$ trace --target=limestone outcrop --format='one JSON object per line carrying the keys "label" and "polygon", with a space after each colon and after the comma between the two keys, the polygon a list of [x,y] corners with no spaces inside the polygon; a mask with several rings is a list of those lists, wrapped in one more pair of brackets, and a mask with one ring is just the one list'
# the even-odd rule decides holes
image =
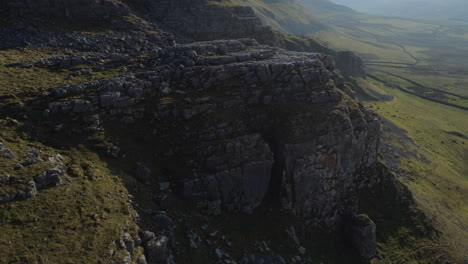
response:
{"label": "limestone outcrop", "polygon": [[261,21],[257,16],[252,8],[248,6],[235,6],[218,4],[204,0],[198,0],[194,1],[188,0],[134,0],[135,3],[147,10],[149,16],[156,20],[159,25],[178,36],[180,36],[179,40],[183,41],[186,37],[190,41],[203,41],[221,39],[253,38],[262,43],[272,45],[279,46],[280,44],[274,32],[269,26],[263,25]]}
{"label": "limestone outcrop", "polygon": [[2,1],[2,10],[5,16],[28,18],[40,17],[50,19],[60,19],[74,21],[89,22],[100,21],[130,14],[130,10],[128,6],[117,0],[42,0],[19,0],[15,1]]}
{"label": "limestone outcrop", "polygon": [[[47,103],[44,112],[49,124],[67,133],[83,133],[105,129],[107,122],[118,122],[127,127],[140,123],[152,124],[155,129],[153,138],[170,138],[169,142],[153,150],[153,155],[162,158],[177,157],[179,167],[183,166],[190,174],[174,176],[183,196],[208,201],[207,206],[219,203],[222,208],[250,211],[260,205],[269,191],[273,191],[284,207],[314,226],[325,226],[330,230],[337,230],[343,223],[343,219],[356,211],[358,190],[356,186],[357,172],[376,162],[379,137],[379,119],[355,101],[353,92],[343,81],[330,56],[314,53],[299,53],[261,45],[250,39],[241,39],[187,44],[150,51],[138,69],[118,77],[100,81],[52,88],[44,99]],[[42,68],[61,64],[71,58],[57,57],[32,64]],[[125,54],[112,62],[119,65],[131,63],[132,54]],[[97,59],[85,56],[80,63],[92,67]],[[66,123],[70,119],[80,121],[73,124]]]}
{"label": "limestone outcrop", "polygon": [[[210,5],[205,1],[187,1],[187,7],[171,1],[125,1],[130,7],[116,1],[81,1],[81,7],[70,12],[68,2],[38,1],[38,17],[83,19],[109,16],[98,12],[115,12],[116,16],[128,14],[126,9],[139,10],[134,5],[145,6],[148,16],[166,21],[161,26],[150,22],[133,25],[117,22],[118,29],[88,34],[79,31],[51,30],[46,27],[16,24],[0,29],[1,48],[21,47],[58,49],[67,51],[41,59],[5,65],[9,68],[33,69],[66,72],[70,84],[50,87],[28,98],[26,106],[14,112],[27,117],[31,127],[40,127],[42,133],[49,133],[84,144],[100,153],[114,174],[128,176],[133,188],[142,185],[151,193],[143,205],[169,203],[179,199],[184,203],[192,203],[207,218],[233,212],[253,213],[269,205],[300,221],[302,230],[312,229],[330,233],[340,232],[349,226],[349,220],[359,212],[361,194],[380,182],[374,174],[368,173],[377,161],[380,132],[380,118],[359,103],[352,88],[347,84],[334,59],[341,55],[320,53],[292,51],[280,48],[273,31],[262,26],[250,8]],[[185,220],[184,207],[176,212],[174,219],[164,212],[147,209],[131,199],[120,207],[136,208],[144,214],[144,223],[151,231],[126,234],[113,245],[125,252],[124,262],[148,263],[171,262],[181,246],[176,239]],[[18,199],[2,198],[6,202],[34,197],[36,191],[68,182],[64,176],[65,170],[51,168],[34,178],[34,188],[25,189]],[[200,238],[207,228],[204,223],[201,229],[191,225],[186,231],[190,249],[197,249],[202,242],[209,245],[218,261],[234,260],[220,245]],[[246,251],[238,263],[285,263],[285,259],[269,249],[267,241],[260,244],[262,254]],[[193,39],[182,44],[175,44],[173,36],[163,30],[169,26],[177,27],[180,33]],[[31,12],[18,7],[29,3],[8,1],[8,9],[24,16]],[[213,230],[209,235],[211,241],[220,240],[224,248],[233,245],[229,239]],[[356,229],[351,233],[364,236],[369,245],[375,233],[369,221],[370,230]],[[348,54],[340,62],[351,71],[360,63]],[[10,159],[17,155],[0,144],[0,158]],[[298,243],[293,246],[305,260],[308,251]],[[198,39],[223,38],[249,37],[237,39],[190,42]],[[356,246],[367,257],[372,250],[365,245]],[[98,10],[86,15],[80,10],[95,6]],[[271,46],[261,44],[252,37],[264,37]],[[84,78],[94,73],[108,73],[102,78]],[[301,263],[301,256],[293,256],[293,263]],[[98,219],[101,215],[93,213],[92,218]],[[214,18],[220,24],[211,24]],[[195,17],[182,17],[188,13]],[[37,158],[34,153],[27,158]]]}
{"label": "limestone outcrop", "polygon": [[360,255],[368,259],[374,256],[376,252],[376,224],[366,215],[363,214],[359,215],[355,215],[347,227],[347,232],[353,245],[358,251]]}

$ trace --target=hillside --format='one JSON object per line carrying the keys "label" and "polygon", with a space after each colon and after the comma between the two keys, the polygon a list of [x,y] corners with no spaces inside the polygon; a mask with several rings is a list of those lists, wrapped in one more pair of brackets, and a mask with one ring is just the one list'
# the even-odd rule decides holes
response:
{"label": "hillside", "polygon": [[[330,32],[341,32],[348,41],[353,36],[337,24],[330,24],[312,10],[306,11],[297,3],[288,1],[122,0],[37,0],[7,0],[1,2],[0,53],[0,263],[120,263],[124,264],[225,263],[255,264],[260,263],[296,264],[303,263],[457,263],[463,256],[466,181],[459,180],[464,170],[463,158],[466,148],[464,110],[424,99],[390,88],[396,83],[409,89],[399,77],[382,74],[373,66],[366,69],[372,74],[367,80],[362,59],[350,51],[331,49],[338,44],[326,38]],[[424,121],[412,120],[413,114],[422,115],[429,107],[434,108],[428,122],[440,122],[432,132]],[[382,96],[362,103],[358,98],[367,92]],[[334,5],[327,15],[348,10]],[[447,200],[440,194],[449,189],[453,191]],[[329,3],[321,0],[322,8],[329,8]]]}
{"label": "hillside", "polygon": [[288,0],[275,0],[271,1],[255,0],[231,0],[227,1],[213,1],[212,3],[216,4],[227,5],[248,6],[253,8],[263,24],[271,26],[275,30],[297,34],[309,34],[324,29],[324,26],[308,11],[294,1]]}
{"label": "hillside", "polygon": [[[468,97],[466,73],[468,66],[463,58],[468,57],[467,49],[466,26],[461,22],[447,23],[445,19],[443,24],[423,22],[401,19],[380,17],[327,8],[315,14],[323,20],[328,21],[330,29],[313,34],[320,42],[338,50],[351,50],[363,58],[368,76],[367,80],[356,79],[357,83],[362,89],[361,97],[366,100],[369,106],[403,130],[411,140],[412,144],[404,143],[409,139],[399,140],[390,136],[384,136],[384,142],[397,148],[414,149],[414,155],[399,154],[400,164],[396,169],[408,185],[426,211],[436,219],[444,235],[443,243],[462,259],[466,257],[465,246],[468,240],[467,223],[467,176],[468,169],[466,161],[468,150],[466,146]],[[416,156],[424,156],[427,161],[417,160]],[[312,6],[315,1],[303,1]],[[310,7],[312,13],[315,7]]]}
{"label": "hillside", "polygon": [[446,1],[430,0],[399,0],[395,1],[377,0],[372,1],[368,0],[333,0],[334,3],[344,5],[365,13],[384,16],[401,17],[411,19],[422,19],[435,21],[438,20],[463,20],[467,21],[466,10],[468,10],[468,2],[461,0],[450,0]]}

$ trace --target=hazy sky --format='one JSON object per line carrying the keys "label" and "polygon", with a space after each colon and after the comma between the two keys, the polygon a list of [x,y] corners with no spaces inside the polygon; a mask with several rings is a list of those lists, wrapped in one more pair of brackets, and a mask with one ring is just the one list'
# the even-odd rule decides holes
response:
{"label": "hazy sky", "polygon": [[468,0],[332,0],[333,2],[351,7],[355,10],[379,15],[398,16],[413,18],[437,19],[438,18],[452,18],[468,20]]}

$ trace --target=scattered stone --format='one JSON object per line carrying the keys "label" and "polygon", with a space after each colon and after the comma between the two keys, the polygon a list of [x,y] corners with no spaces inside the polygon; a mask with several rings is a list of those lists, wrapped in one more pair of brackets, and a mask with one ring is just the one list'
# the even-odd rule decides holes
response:
{"label": "scattered stone", "polygon": [[147,241],[143,243],[143,248],[144,246],[146,256],[149,263],[157,263],[161,262],[166,261],[169,256],[169,238],[166,236],[154,236],[154,237]]}
{"label": "scattered stone", "polygon": [[122,263],[125,264],[131,264],[132,262],[132,260],[130,252],[126,252],[124,258],[123,256]]}
{"label": "scattered stone", "polygon": [[300,246],[298,250],[300,254],[305,255],[306,251],[306,249],[305,248],[301,246],[301,248]]}
{"label": "scattered stone", "polygon": [[448,133],[448,134],[459,137],[464,139],[468,139],[468,137],[465,135],[459,132],[455,131],[451,131],[446,133]]}
{"label": "scattered stone", "polygon": [[221,200],[217,200],[213,201],[206,201],[206,211],[207,215],[213,216],[217,216],[221,214]]}
{"label": "scattered stone", "polygon": [[65,175],[64,174],[62,170],[58,168],[53,168],[55,169],[49,169],[47,170],[41,175],[34,177],[34,181],[36,184],[38,188],[43,188],[48,187],[55,186],[61,183],[61,176]]}
{"label": "scattered stone", "polygon": [[125,233],[123,239],[124,244],[125,242],[125,246],[128,252],[129,252],[132,256],[134,251],[135,245],[134,241],[129,233]]}
{"label": "scattered stone", "polygon": [[199,247],[198,244],[199,243],[201,242],[201,237],[196,233],[192,230],[189,230],[187,233],[187,235],[189,242],[190,247],[196,249]]}
{"label": "scattered stone", "polygon": [[170,184],[170,182],[161,182],[159,183],[160,189],[161,191],[165,191],[169,190]]}
{"label": "scattered stone", "polygon": [[117,158],[118,158],[120,152],[120,148],[118,146],[115,146],[111,147],[108,151],[107,149],[107,154],[112,157]]}
{"label": "scattered stone", "polygon": [[9,181],[10,180],[10,176],[8,175],[4,176],[0,176],[0,183],[5,183]]}
{"label": "scattered stone", "polygon": [[0,142],[0,154],[2,154],[3,158],[10,159],[12,159],[14,156],[11,150],[5,147],[4,146],[2,142]]}
{"label": "scattered stone", "polygon": [[280,256],[270,255],[272,256],[247,255],[249,256],[244,256],[239,262],[239,264],[260,264],[258,263],[267,264],[286,264],[285,260]]}
{"label": "scattered stone", "polygon": [[173,237],[174,233],[173,226],[173,222],[171,218],[163,211],[156,211],[151,213],[152,223],[161,230],[161,232],[169,237]]}
{"label": "scattered stone", "polygon": [[135,177],[142,182],[146,184],[149,184],[151,181],[152,180],[151,175],[152,174],[151,170],[144,165],[145,164],[138,162],[140,163],[137,163],[135,171]]}
{"label": "scattered stone", "polygon": [[37,163],[44,161],[40,158],[40,153],[38,150],[34,149],[30,149],[26,151],[27,155],[26,160],[21,163],[22,166],[27,166]]}
{"label": "scattered stone", "polygon": [[34,181],[31,181],[26,183],[20,182],[16,182],[16,180],[11,178],[7,178],[7,183],[16,184],[22,183],[22,186],[18,186],[17,192],[16,192],[5,194],[0,195],[0,203],[6,202],[10,202],[20,200],[24,200],[35,196],[37,193],[36,185]]}
{"label": "scattered stone", "polygon": [[217,248],[215,250],[215,255],[216,255],[218,259],[222,259],[224,255],[224,253],[221,249]]}
{"label": "scattered stone", "polygon": [[146,258],[144,254],[142,254],[137,260],[137,264],[147,264]]}
{"label": "scattered stone", "polygon": [[290,238],[291,238],[294,242],[298,247],[300,244],[300,242],[297,236],[296,237],[296,232],[294,227],[292,226],[290,226],[287,230],[286,228],[286,232]]}
{"label": "scattered stone", "polygon": [[147,231],[143,231],[140,233],[141,241],[142,239],[142,244],[143,244],[152,239],[156,236],[155,235],[153,232]]}

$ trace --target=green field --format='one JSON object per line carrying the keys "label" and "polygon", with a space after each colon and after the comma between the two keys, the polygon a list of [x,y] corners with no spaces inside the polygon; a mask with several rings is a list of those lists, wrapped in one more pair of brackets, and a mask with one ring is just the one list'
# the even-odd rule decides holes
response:
{"label": "green field", "polygon": [[275,1],[253,0],[225,0],[221,1],[210,1],[211,4],[229,6],[248,6],[252,7],[263,24],[271,26],[273,29],[284,32],[288,32],[298,34],[302,34],[311,33],[323,28],[325,27],[318,22],[318,18],[314,16],[308,11],[298,4],[291,1]]}
{"label": "green field", "polygon": [[[468,132],[468,59],[468,22],[448,20],[416,20],[371,16],[340,7],[326,1],[316,0],[303,0],[298,3],[306,6],[311,15],[311,23],[319,23],[325,26],[323,30],[314,33],[312,37],[327,46],[336,50],[350,50],[358,54],[365,62],[369,77],[365,79],[354,79],[367,106],[404,131],[404,135],[383,133],[383,143],[410,154],[399,157],[399,170],[407,171],[399,177],[413,192],[418,204],[442,235],[436,246],[446,249],[450,255],[461,261],[467,257],[466,249],[468,244]],[[434,245],[425,241],[412,241],[403,230],[400,235],[379,245],[382,263],[434,263],[436,257],[426,253]],[[278,21],[296,20],[305,23],[284,1],[234,0],[228,3],[252,6],[265,23],[278,30],[293,33],[287,27],[279,26]],[[410,143],[403,139],[409,136]]]}
{"label": "green field", "polygon": [[[320,18],[329,22],[329,29],[313,35],[323,43],[338,50],[351,50],[360,55],[366,62],[366,69],[370,76],[366,80],[360,79],[354,80],[367,97],[366,104],[385,118],[406,131],[406,135],[413,140],[415,144],[403,143],[392,137],[384,137],[384,142],[401,149],[405,149],[416,154],[400,157],[400,168],[409,172],[401,178],[413,192],[419,204],[441,232],[440,244],[460,260],[467,257],[466,249],[468,244],[468,150],[468,111],[443,104],[447,103],[461,107],[468,107],[468,28],[466,24],[437,24],[433,22],[422,22],[391,18],[376,17],[359,14],[346,14],[328,13]],[[392,256],[393,263],[401,263],[397,256]],[[415,157],[423,157],[431,162],[425,162]],[[390,250],[395,251],[384,246],[383,251]],[[431,101],[424,98],[432,99],[440,102]]]}
{"label": "green field", "polygon": [[[439,25],[401,19],[376,17],[359,14],[324,14],[323,20],[331,21],[330,30],[322,31],[314,35],[323,43],[339,50],[351,50],[360,55],[366,62],[367,67],[370,72],[374,70],[382,70],[415,81],[423,86],[455,94],[464,97],[468,96],[468,60],[468,29],[467,24]],[[466,98],[458,98],[458,104],[467,105]],[[446,99],[453,102],[453,97]]]}

